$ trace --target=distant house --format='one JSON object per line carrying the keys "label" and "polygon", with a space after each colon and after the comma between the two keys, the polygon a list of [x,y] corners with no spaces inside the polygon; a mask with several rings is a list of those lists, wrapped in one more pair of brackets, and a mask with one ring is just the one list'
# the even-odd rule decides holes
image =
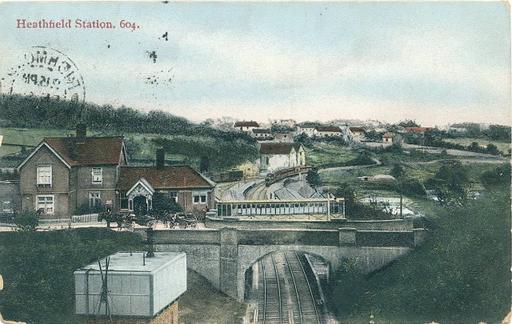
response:
{"label": "distant house", "polygon": [[109,204],[116,209],[116,184],[119,174],[119,168],[127,163],[127,155],[122,137],[86,137],[86,129],[84,125],[78,125],[76,136],[70,137],[57,137],[45,138],[23,162],[19,165],[21,204],[23,210],[38,210],[42,213],[42,217],[53,218],[66,218],[73,214],[77,208],[83,205],[93,207],[103,204]]}
{"label": "distant house", "polygon": [[393,142],[394,134],[390,132],[385,132],[387,133],[384,133],[382,137],[382,141],[383,143],[387,143],[392,144]]}
{"label": "distant house", "polygon": [[298,166],[302,166],[306,164],[306,157],[305,150],[302,144],[296,143],[262,143],[259,145],[260,163],[260,169],[272,172],[280,169]]}
{"label": "distant house", "polygon": [[272,134],[270,129],[257,128],[253,128],[255,129],[252,129],[253,137],[259,140],[269,140],[273,138]]}
{"label": "distant house", "polygon": [[361,127],[349,127],[349,130],[352,135],[353,138],[356,139],[362,139],[365,135],[365,129]]}
{"label": "distant house", "polygon": [[404,132],[410,134],[423,134],[428,131],[432,129],[431,127],[405,127]]}
{"label": "distant house", "polygon": [[316,125],[312,124],[307,124],[305,123],[298,126],[297,131],[300,134],[304,134],[310,137],[314,137]]}
{"label": "distant house", "polygon": [[246,132],[251,132],[253,129],[258,128],[261,126],[255,121],[236,121],[233,127],[241,131]]}
{"label": "distant house", "polygon": [[317,137],[321,138],[332,137],[337,137],[342,136],[342,132],[339,126],[316,126],[314,132],[314,136]]}
{"label": "distant house", "polygon": [[153,195],[157,192],[165,194],[176,202],[187,212],[198,210],[202,211],[213,208],[214,204],[213,190],[215,183],[201,174],[190,166],[164,166],[163,153],[157,160],[156,166],[139,167],[137,166],[121,166],[119,180],[116,189],[118,190],[120,199],[120,210],[132,212],[146,212],[152,208]]}

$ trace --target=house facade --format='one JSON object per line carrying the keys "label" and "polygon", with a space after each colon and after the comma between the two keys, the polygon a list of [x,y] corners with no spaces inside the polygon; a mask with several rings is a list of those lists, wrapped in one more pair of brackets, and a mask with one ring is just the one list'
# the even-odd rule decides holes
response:
{"label": "house facade", "polygon": [[238,121],[234,123],[234,128],[240,131],[247,132],[252,132],[254,128],[258,128],[261,126],[255,121]]}
{"label": "house facade", "polygon": [[152,202],[154,194],[158,192],[167,196],[173,200],[181,206],[185,212],[205,211],[214,207],[214,202],[213,190],[216,184],[189,166],[164,166],[163,163],[157,162],[156,166],[143,167],[133,166],[124,166],[120,168],[120,176],[117,188],[119,195],[119,205],[121,211],[134,212],[136,213],[141,211],[146,212],[152,208]]}
{"label": "house facade", "polygon": [[306,155],[305,150],[302,144],[294,143],[262,143],[259,145],[260,161],[260,168],[264,171],[274,172],[280,169],[298,166],[302,166],[306,165]]}
{"label": "house facade", "polygon": [[349,130],[351,134],[353,139],[359,140],[364,138],[366,133],[364,128],[360,127],[349,127]]}
{"label": "house facade", "polygon": [[270,129],[257,128],[253,128],[255,129],[252,129],[252,136],[258,140],[270,140],[274,138]]}
{"label": "house facade", "polygon": [[383,134],[382,138],[382,142],[388,144],[392,144],[393,142],[394,134],[389,132],[385,132],[387,133]]}
{"label": "house facade", "polygon": [[84,207],[94,208],[103,205],[109,205],[116,209],[116,185],[119,175],[119,167],[127,164],[127,158],[126,151],[122,137],[86,137],[85,127],[77,130],[77,137],[45,138],[36,148],[19,166],[20,182],[21,208],[25,210],[39,210],[42,217],[51,218],[68,218],[78,209]]}
{"label": "house facade", "polygon": [[340,128],[336,126],[317,126],[314,131],[314,136],[319,138],[334,137],[338,137],[342,136],[342,133]]}

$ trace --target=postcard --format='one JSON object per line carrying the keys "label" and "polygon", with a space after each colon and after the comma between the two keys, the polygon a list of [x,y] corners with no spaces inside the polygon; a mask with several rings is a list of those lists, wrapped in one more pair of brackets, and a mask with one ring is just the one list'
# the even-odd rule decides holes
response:
{"label": "postcard", "polygon": [[512,323],[511,314],[511,71],[510,4],[502,1],[471,2],[263,1],[236,2],[156,1],[80,2],[30,2],[4,1],[0,3],[0,323],[247,323],[375,323]]}

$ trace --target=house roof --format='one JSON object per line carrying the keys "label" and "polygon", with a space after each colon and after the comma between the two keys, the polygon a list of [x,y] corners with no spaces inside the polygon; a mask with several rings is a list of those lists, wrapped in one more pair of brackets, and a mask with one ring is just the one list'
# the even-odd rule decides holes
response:
{"label": "house roof", "polygon": [[210,189],[214,187],[215,183],[202,175],[190,166],[166,166],[159,168],[152,166],[144,167],[122,166],[120,169],[119,179],[117,187],[121,190],[130,190],[140,179],[144,179],[155,189],[169,189],[174,188],[178,189],[189,188],[199,188]]}
{"label": "house roof", "polygon": [[386,138],[390,138],[394,137],[394,134],[390,132],[387,132],[383,134],[383,137]]}
{"label": "house roof", "polygon": [[236,123],[235,121],[234,127],[259,127],[259,124],[255,121],[237,121]]}
{"label": "house roof", "polygon": [[296,150],[300,148],[301,144],[299,143],[262,143],[259,150],[261,155],[262,154],[288,154],[291,152],[292,148]]}
{"label": "house roof", "polygon": [[316,129],[317,131],[324,132],[339,132],[342,130],[339,127],[335,126],[317,126]]}
{"label": "house roof", "polygon": [[117,165],[120,161],[121,152],[124,150],[123,137],[87,137],[79,142],[76,137],[48,137],[43,140],[25,160],[17,167],[20,168],[43,146],[45,146],[69,167],[75,166],[98,165]]}
{"label": "house roof", "polygon": [[266,134],[270,134],[271,132],[271,130],[269,129],[265,129],[255,128],[257,129],[253,129],[252,132],[255,133]]}
{"label": "house roof", "polygon": [[361,127],[351,127],[349,128],[351,132],[365,132],[365,129]]}
{"label": "house roof", "polygon": [[42,141],[46,143],[71,166],[86,165],[104,165],[119,164],[121,153],[123,149],[123,137],[86,137],[82,142],[78,142],[76,137],[47,137]]}

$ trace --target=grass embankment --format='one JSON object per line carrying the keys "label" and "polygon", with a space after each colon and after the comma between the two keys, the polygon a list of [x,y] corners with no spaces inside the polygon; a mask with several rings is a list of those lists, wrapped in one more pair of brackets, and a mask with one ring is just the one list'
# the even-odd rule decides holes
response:
{"label": "grass embankment", "polygon": [[339,166],[345,165],[350,161],[356,159],[358,155],[355,151],[346,146],[339,144],[324,142],[314,142],[313,147],[306,147],[306,154],[307,164],[314,167]]}
{"label": "grass embankment", "polygon": [[[37,323],[59,324],[64,323],[84,323],[83,318],[74,315],[74,285],[73,270],[118,251],[139,250],[143,248],[140,237],[130,232],[117,232],[102,228],[79,229],[44,232],[8,232],[0,233],[0,272],[4,279],[4,290],[0,292],[0,312],[5,318]],[[235,323],[243,316],[245,306],[216,290],[204,278],[189,270],[188,281],[188,290],[179,301],[180,312],[183,316],[180,322],[185,323]]]}
{"label": "grass embankment", "polygon": [[187,291],[179,300],[180,316],[180,323],[193,324],[213,324],[236,323],[241,323],[246,310],[246,305],[238,302],[216,289],[203,277],[193,271],[188,270]]}
{"label": "grass embankment", "polygon": [[450,138],[442,139],[446,142],[458,144],[462,145],[466,147],[471,145],[473,142],[477,142],[478,144],[483,146],[485,147],[489,144],[495,144],[499,151],[500,151],[506,154],[507,154],[511,146],[510,142],[500,141],[494,141],[486,139],[480,138],[470,138],[464,137],[466,138]]}
{"label": "grass embankment", "polygon": [[[215,171],[221,171],[229,169],[239,164],[256,158],[257,152],[255,144],[238,137],[237,133],[219,133],[216,137],[211,134],[175,135],[150,133],[124,133],[113,131],[100,131],[88,130],[88,136],[115,136],[124,135],[131,165],[151,165],[155,159],[155,152],[158,147],[168,148],[166,155],[167,164],[190,164],[198,169],[200,162],[200,158],[208,158],[210,168]],[[74,130],[62,129],[18,128],[11,128],[3,127],[0,132],[4,137],[4,143],[16,145],[4,145],[0,147],[0,158],[10,155],[22,153],[22,146],[26,146],[27,152],[19,156],[20,162],[28,153],[35,146],[45,137],[63,137],[76,134]]]}
{"label": "grass embankment", "polygon": [[449,209],[435,208],[436,217],[430,218],[431,226],[428,240],[419,248],[378,272],[365,276],[358,272],[350,263],[335,275],[331,293],[331,300],[342,323],[368,323],[370,313],[375,314],[375,323],[423,323],[433,321],[444,323],[475,323],[482,321],[493,323],[500,321],[509,311],[511,286],[509,272],[511,258],[510,243],[510,193],[508,187],[504,186],[497,190],[490,190],[485,198],[468,202],[466,206]]}

